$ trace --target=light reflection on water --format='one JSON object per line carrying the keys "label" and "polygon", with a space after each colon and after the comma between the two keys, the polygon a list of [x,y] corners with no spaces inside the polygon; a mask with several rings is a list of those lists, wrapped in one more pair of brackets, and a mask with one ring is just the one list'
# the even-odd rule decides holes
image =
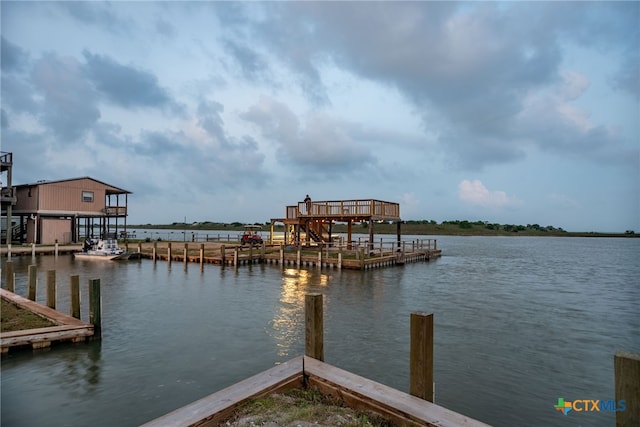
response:
{"label": "light reflection on water", "polygon": [[[327,362],[402,390],[408,390],[409,315],[411,311],[435,312],[436,402],[494,425],[573,425],[594,426],[614,423],[612,414],[575,414],[565,417],[552,409],[558,399],[613,399],[613,354],[618,349],[640,352],[640,320],[637,315],[640,239],[481,238],[445,237],[438,240],[446,255],[432,263],[366,271],[300,269],[266,265],[244,266],[236,269],[209,265],[171,263],[144,260],[125,263],[79,262],[68,256],[37,258],[39,283],[37,301],[44,303],[46,269],[57,269],[58,309],[68,311],[68,275],[80,274],[83,319],[87,319],[87,281],[92,278],[101,278],[103,302],[103,340],[86,344],[59,346],[45,353],[14,352],[2,360],[2,425],[138,425],[297,355],[304,350],[304,294],[317,291],[325,295],[325,355]],[[31,257],[14,258],[17,293],[26,296],[26,271]]]}

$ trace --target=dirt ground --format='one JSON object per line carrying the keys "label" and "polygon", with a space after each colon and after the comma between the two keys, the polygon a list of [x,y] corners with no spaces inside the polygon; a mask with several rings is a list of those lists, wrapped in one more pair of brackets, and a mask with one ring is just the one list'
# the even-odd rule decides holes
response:
{"label": "dirt ground", "polygon": [[330,397],[324,396],[315,391],[293,390],[283,394],[274,394],[261,398],[252,400],[238,409],[232,417],[220,425],[231,427],[254,427],[258,426],[271,427],[363,427],[367,426],[386,427],[394,426],[389,421],[374,413],[359,411],[344,406],[338,401]]}

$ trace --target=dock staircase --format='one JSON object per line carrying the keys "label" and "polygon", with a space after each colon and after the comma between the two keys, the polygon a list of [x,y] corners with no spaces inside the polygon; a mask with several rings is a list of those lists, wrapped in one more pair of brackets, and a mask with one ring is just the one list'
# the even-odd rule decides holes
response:
{"label": "dock staircase", "polygon": [[321,220],[310,220],[302,222],[301,226],[301,230],[305,232],[310,238],[312,240],[317,243],[325,243],[330,241],[330,235],[328,225],[325,221]]}

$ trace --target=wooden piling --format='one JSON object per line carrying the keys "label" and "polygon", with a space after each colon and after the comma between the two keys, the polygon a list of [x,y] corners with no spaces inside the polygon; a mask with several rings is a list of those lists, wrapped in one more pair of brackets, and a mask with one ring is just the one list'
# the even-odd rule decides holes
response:
{"label": "wooden piling", "polygon": [[79,275],[70,275],[70,301],[71,299],[70,313],[72,317],[79,319],[81,318],[80,309],[80,296],[79,279]]}
{"label": "wooden piling", "polygon": [[184,246],[184,252],[183,259],[185,267],[186,268],[188,261],[188,243],[185,243]]}
{"label": "wooden piling", "polygon": [[154,263],[158,262],[157,261],[157,241],[154,241],[153,245],[152,258]]}
{"label": "wooden piling", "polygon": [[284,243],[281,243],[280,246],[280,253],[279,251],[280,259],[280,264],[283,268],[284,267],[284,263],[285,259],[284,254]]}
{"label": "wooden piling", "polygon": [[57,241],[57,240],[56,238],[55,247],[54,253],[55,257],[58,257],[58,253],[59,245]]}
{"label": "wooden piling", "polygon": [[142,253],[142,242],[138,242],[138,253]]}
{"label": "wooden piling", "polygon": [[234,267],[237,268],[238,266],[238,258],[239,256],[238,251],[239,251],[238,247],[235,247],[234,254]]}
{"label": "wooden piling", "polygon": [[221,264],[223,268],[226,264],[226,248],[224,244],[220,246],[221,256]]}
{"label": "wooden piling", "polygon": [[615,396],[616,406],[620,409],[620,401],[623,400],[626,407],[624,411],[620,410],[616,411],[616,427],[631,426],[640,426],[640,354],[621,351],[617,351],[614,356]]}
{"label": "wooden piling", "polygon": [[200,245],[199,255],[200,261],[200,267],[201,271],[203,269],[204,257],[204,245],[202,242]]}
{"label": "wooden piling", "polygon": [[321,269],[322,263],[322,251],[320,251],[318,252],[317,267],[319,269]]}
{"label": "wooden piling", "polygon": [[32,243],[32,258],[35,258],[36,251],[36,247],[35,243]]}
{"label": "wooden piling", "polygon": [[28,287],[27,298],[35,302],[36,298],[37,275],[37,265],[29,265],[28,270]]}
{"label": "wooden piling", "polygon": [[170,265],[172,261],[171,255],[172,245],[172,243],[171,242],[168,242],[167,253],[167,261]]}
{"label": "wooden piling", "polygon": [[101,302],[100,283],[100,279],[89,279],[89,322],[94,325],[94,337],[98,338],[101,337]]}
{"label": "wooden piling", "polygon": [[323,294],[314,293],[305,295],[305,355],[324,362],[323,335]]}
{"label": "wooden piling", "polygon": [[410,394],[430,402],[434,402],[433,364],[434,364],[433,353],[433,314],[428,314],[420,312],[412,312],[410,318]]}
{"label": "wooden piling", "polygon": [[56,309],[56,270],[47,270],[46,294],[46,305],[51,308]]}
{"label": "wooden piling", "polygon": [[5,275],[6,289],[11,292],[15,292],[15,277],[13,263],[12,261],[6,261],[5,268]]}

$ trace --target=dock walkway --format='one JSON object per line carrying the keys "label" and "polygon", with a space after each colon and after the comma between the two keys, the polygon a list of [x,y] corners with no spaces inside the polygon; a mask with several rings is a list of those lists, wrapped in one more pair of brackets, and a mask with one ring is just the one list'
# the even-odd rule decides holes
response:
{"label": "dock walkway", "polygon": [[[442,255],[442,251],[436,247],[435,239],[424,245],[406,241],[401,250],[393,250],[390,246],[386,248],[376,245],[375,250],[370,250],[368,245],[354,246],[349,250],[326,246],[301,246],[295,247],[279,245],[244,246],[233,243],[217,242],[193,243],[161,241],[120,244],[128,251],[139,253],[141,258],[159,261],[189,263],[212,264],[227,266],[239,266],[263,263],[287,266],[366,270],[370,269],[402,265],[408,263],[429,261]],[[63,255],[81,251],[81,244],[71,244],[69,245],[14,245],[0,248],[0,256]]]}

